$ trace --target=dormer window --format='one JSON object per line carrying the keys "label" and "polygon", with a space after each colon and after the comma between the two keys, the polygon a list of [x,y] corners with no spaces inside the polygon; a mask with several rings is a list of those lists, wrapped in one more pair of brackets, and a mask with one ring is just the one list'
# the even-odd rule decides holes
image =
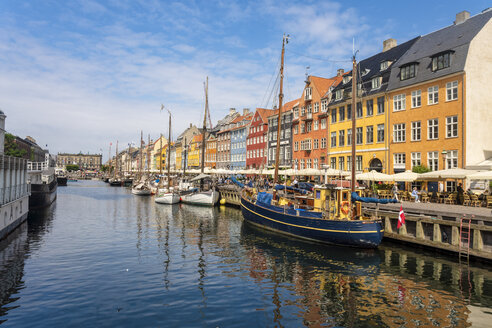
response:
{"label": "dormer window", "polygon": [[305,90],[305,100],[311,100],[312,98],[312,89],[311,87],[307,87]]}
{"label": "dormer window", "polygon": [[364,69],[363,73],[362,71],[362,76],[363,76],[367,75],[370,71],[370,69],[366,69],[368,68]]}
{"label": "dormer window", "polygon": [[337,90],[335,94],[335,99],[337,100],[341,100],[342,98],[343,90]]}
{"label": "dormer window", "polygon": [[343,77],[343,84],[344,84],[348,83],[351,79],[351,76],[349,75],[347,75]]}
{"label": "dormer window", "polygon": [[380,71],[384,71],[385,70],[390,66],[392,62],[387,60],[380,63]]}
{"label": "dormer window", "polygon": [[435,71],[446,68],[450,66],[450,52],[448,52],[446,53],[440,54],[433,57],[432,58],[432,71]]}
{"label": "dormer window", "polygon": [[415,63],[411,63],[400,68],[400,80],[406,80],[412,78],[416,76],[417,64]]}
{"label": "dormer window", "polygon": [[381,77],[376,77],[372,79],[372,89],[376,89],[380,88],[381,84]]}

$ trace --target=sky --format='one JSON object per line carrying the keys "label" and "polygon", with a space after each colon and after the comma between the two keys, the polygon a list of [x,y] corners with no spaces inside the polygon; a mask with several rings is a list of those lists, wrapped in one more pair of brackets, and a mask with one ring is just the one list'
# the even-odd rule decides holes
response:
{"label": "sky", "polygon": [[250,1],[222,0],[216,1],[96,0],[0,0],[0,109],[7,115],[6,130],[21,137],[30,136],[52,153],[101,153],[106,161],[111,143],[113,154],[117,140],[121,149],[131,143],[138,144],[141,132],[155,140],[161,134],[168,135],[168,117],[161,104],[172,113],[174,139],[191,123],[201,127],[205,108],[204,82],[208,75],[209,83],[208,99],[212,124],[226,115],[231,107],[236,109],[264,107],[271,108],[278,96],[274,88],[279,66],[283,33],[290,35],[285,54],[284,100],[289,101],[301,97],[306,74],[324,77],[334,76],[338,68],[350,69],[353,49],[357,50],[358,61],[381,51],[384,39],[395,38],[399,44],[419,35],[423,35],[452,24],[458,11],[467,10],[474,16],[491,5],[489,1],[481,0],[467,1],[349,1],[278,1],[266,0]]}

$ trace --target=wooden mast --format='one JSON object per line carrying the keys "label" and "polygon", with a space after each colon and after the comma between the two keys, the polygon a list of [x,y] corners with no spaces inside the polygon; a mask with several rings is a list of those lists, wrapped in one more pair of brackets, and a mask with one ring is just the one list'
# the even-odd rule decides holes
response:
{"label": "wooden mast", "polygon": [[117,176],[118,164],[118,141],[117,139],[116,146],[115,163],[115,167],[114,178],[115,180]]}
{"label": "wooden mast", "polygon": [[357,91],[356,70],[357,66],[355,56],[354,54],[353,58],[352,81],[352,109],[351,113],[352,127],[352,142],[351,146],[352,146],[351,181],[351,192],[355,192],[355,183],[356,183],[355,179],[356,151],[356,123],[355,116],[356,108],[357,100],[356,102],[357,95]]}
{"label": "wooden mast", "polygon": [[205,148],[206,128],[207,130],[206,121],[208,109],[208,77],[207,75],[206,82],[204,85],[205,93],[205,110],[203,123],[203,127],[201,151],[201,173],[204,173]]}
{"label": "wooden mast", "polygon": [[[288,41],[289,35],[284,35],[283,37],[281,57],[280,76],[279,100],[279,105],[277,123],[277,137],[276,152],[275,161],[274,180],[274,184],[278,182],[278,169],[279,163],[280,145],[281,123],[282,108],[283,98],[283,75],[284,61],[285,45]],[[275,188],[274,193],[275,195]]]}
{"label": "wooden mast", "polygon": [[150,176],[150,133],[148,136],[147,154],[147,178],[151,177]]}
{"label": "wooden mast", "polygon": [[160,148],[159,161],[160,177],[162,174],[162,132],[160,135]]}
{"label": "wooden mast", "polygon": [[187,147],[187,139],[188,138],[184,137],[184,144],[182,154],[184,151],[184,156],[182,156],[183,160],[183,177],[185,177],[186,169],[186,163]]}
{"label": "wooden mast", "polygon": [[[168,183],[167,184],[168,192],[170,192],[170,149],[171,131],[171,114],[168,110],[169,114],[169,129],[168,138],[167,145],[168,143],[167,150],[167,155],[168,159],[167,168],[167,179]],[[161,137],[161,141],[162,143],[162,139]],[[161,153],[162,155],[162,151],[161,149]]]}
{"label": "wooden mast", "polygon": [[141,140],[140,155],[139,172],[139,179],[141,179],[143,166],[143,132],[141,129]]}

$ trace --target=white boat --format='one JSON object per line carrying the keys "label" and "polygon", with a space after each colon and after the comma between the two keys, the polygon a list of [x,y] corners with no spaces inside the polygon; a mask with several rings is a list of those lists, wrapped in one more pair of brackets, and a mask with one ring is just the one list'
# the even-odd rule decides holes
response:
{"label": "white boat", "polygon": [[156,203],[165,204],[175,204],[179,203],[181,198],[180,195],[174,192],[168,192],[166,193],[162,193],[155,197],[155,201]]}
{"label": "white boat", "polygon": [[141,183],[132,188],[132,194],[136,195],[140,195],[142,196],[147,195],[151,195],[151,190],[145,183]]}
{"label": "white boat", "polygon": [[196,205],[209,206],[214,206],[218,202],[219,196],[219,192],[213,189],[206,191],[197,191],[199,190],[189,192],[181,195],[181,200],[183,203]]}

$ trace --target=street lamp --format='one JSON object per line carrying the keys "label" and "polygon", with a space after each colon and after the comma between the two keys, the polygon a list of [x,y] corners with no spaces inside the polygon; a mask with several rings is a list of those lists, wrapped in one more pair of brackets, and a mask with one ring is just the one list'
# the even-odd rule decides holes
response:
{"label": "street lamp", "polygon": [[445,169],[446,165],[445,166],[446,162],[447,152],[448,151],[444,150],[440,153],[442,154],[443,162],[443,170]]}

